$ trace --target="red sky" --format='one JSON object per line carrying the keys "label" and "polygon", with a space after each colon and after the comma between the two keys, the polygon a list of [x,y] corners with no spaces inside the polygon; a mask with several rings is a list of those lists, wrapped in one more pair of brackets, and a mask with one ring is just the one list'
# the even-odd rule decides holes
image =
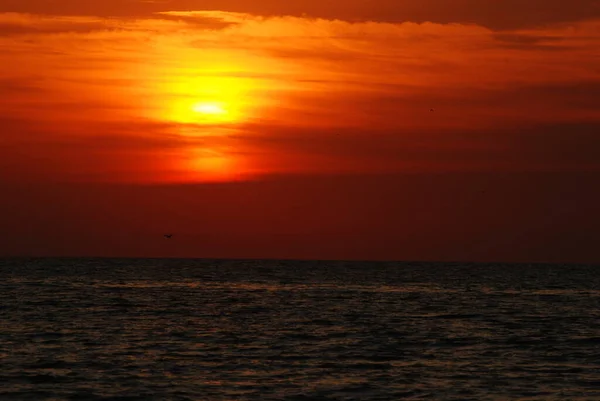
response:
{"label": "red sky", "polygon": [[[161,0],[150,1],[0,0],[0,224],[0,255],[255,257],[340,259],[397,259],[600,262],[600,85],[600,1],[514,0],[366,0],[281,2],[273,0]],[[163,240],[163,232],[175,232],[173,240]]]}

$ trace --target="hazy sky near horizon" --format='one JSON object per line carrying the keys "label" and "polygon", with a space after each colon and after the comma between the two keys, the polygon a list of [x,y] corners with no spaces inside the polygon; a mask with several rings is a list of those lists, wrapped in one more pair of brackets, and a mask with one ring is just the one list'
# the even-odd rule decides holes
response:
{"label": "hazy sky near horizon", "polygon": [[[594,183],[600,176],[600,1],[388,0],[303,1],[299,2],[224,0],[107,0],[100,2],[24,0],[0,0],[0,148],[0,182],[12,196],[0,202],[2,220],[23,226],[19,235],[5,231],[0,254],[68,254],[251,257],[387,258],[542,260],[600,260],[600,250],[586,238],[598,237],[600,218],[594,204],[600,195]],[[145,237],[160,237],[161,231],[175,231],[187,238],[166,249]],[[81,225],[99,210],[112,210],[94,225]],[[90,241],[65,244],[66,237],[79,234]],[[109,237],[114,230],[124,233],[119,241]],[[142,213],[124,228],[118,224]],[[456,238],[456,226],[469,227]],[[105,196],[89,197],[103,187]],[[198,248],[198,237],[209,247]],[[121,195],[138,203],[119,201]],[[54,226],[56,236],[43,229]]]}

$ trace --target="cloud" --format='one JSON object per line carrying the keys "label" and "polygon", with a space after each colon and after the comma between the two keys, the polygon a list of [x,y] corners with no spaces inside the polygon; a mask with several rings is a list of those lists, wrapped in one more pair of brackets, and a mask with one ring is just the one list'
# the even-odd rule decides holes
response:
{"label": "cloud", "polygon": [[[593,133],[600,120],[596,104],[600,91],[600,63],[592,50],[600,46],[600,24],[598,20],[498,32],[482,25],[399,22],[351,22],[340,19],[281,16],[269,17],[219,11],[156,12],[149,18],[0,14],[5,35],[0,37],[0,119],[4,128],[2,142],[14,154],[29,155],[26,162],[16,156],[5,163],[17,177],[19,170],[64,176],[74,173],[118,179],[172,178],[175,171],[201,178],[220,169],[251,174],[300,173],[322,174],[414,171],[596,169],[596,151],[600,146]],[[196,112],[198,105],[219,103],[228,112],[211,116]],[[76,172],[69,170],[69,162],[79,166]]]}
{"label": "cloud", "polygon": [[405,0],[401,2],[394,0],[346,0],[342,3],[335,1],[307,0],[300,2],[285,2],[274,0],[259,0],[250,2],[246,0],[171,0],[167,2],[138,0],[105,0],[101,2],[85,2],[73,0],[55,0],[51,2],[44,0],[4,0],[0,6],[0,11],[5,11],[62,15],[114,16],[144,18],[156,12],[169,11],[185,12],[197,9],[250,14],[269,17],[274,16],[299,16],[306,15],[319,18],[352,21],[400,22],[467,23],[477,24],[497,30],[508,30],[529,27],[536,27],[565,22],[575,22],[600,17],[600,7],[597,0],[503,0]]}
{"label": "cloud", "polygon": [[6,77],[1,79],[0,80],[0,98],[7,98],[14,95],[24,93],[41,95],[45,91],[43,88],[43,80],[32,77]]}
{"label": "cloud", "polygon": [[[508,126],[490,130],[473,130],[418,131],[408,130],[386,131],[366,128],[333,130],[262,125],[257,127],[249,127],[247,135],[242,138],[243,148],[261,154],[263,161],[276,162],[269,169],[284,172],[307,171],[326,174],[339,173],[429,171],[587,171],[600,171],[600,122],[588,123],[542,124]],[[290,160],[305,161],[308,165],[294,165]]]}
{"label": "cloud", "polygon": [[101,18],[94,17],[68,16],[55,16],[49,17],[29,14],[11,13],[0,13],[0,36],[4,36],[24,34],[42,34],[68,32],[77,33],[85,33],[107,29],[107,21]]}

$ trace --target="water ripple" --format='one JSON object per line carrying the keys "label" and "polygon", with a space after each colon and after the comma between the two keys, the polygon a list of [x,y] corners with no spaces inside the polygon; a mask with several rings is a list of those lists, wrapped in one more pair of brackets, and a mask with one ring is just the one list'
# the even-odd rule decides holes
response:
{"label": "water ripple", "polygon": [[426,399],[457,400],[600,400],[600,269],[592,266],[362,263],[338,262],[64,259],[0,260],[0,400],[365,400]]}

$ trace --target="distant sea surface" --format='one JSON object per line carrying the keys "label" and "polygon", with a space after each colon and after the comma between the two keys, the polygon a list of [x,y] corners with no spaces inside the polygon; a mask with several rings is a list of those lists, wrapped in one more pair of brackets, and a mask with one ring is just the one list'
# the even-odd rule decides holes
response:
{"label": "distant sea surface", "polygon": [[182,259],[0,259],[0,400],[396,400],[400,399],[461,400],[600,400],[600,267],[577,265],[504,265],[500,264],[186,260]]}

